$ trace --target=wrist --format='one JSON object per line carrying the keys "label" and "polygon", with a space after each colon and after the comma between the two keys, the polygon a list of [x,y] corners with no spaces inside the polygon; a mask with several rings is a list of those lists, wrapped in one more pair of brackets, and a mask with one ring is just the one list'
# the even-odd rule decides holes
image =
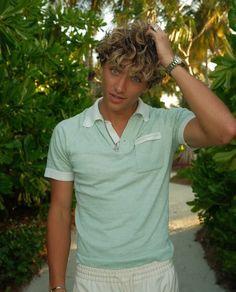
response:
{"label": "wrist", "polygon": [[176,66],[181,65],[179,66],[186,67],[186,64],[179,56],[175,55],[172,60],[165,68],[167,73],[170,75],[171,75],[172,70],[176,68]]}
{"label": "wrist", "polygon": [[165,68],[169,67],[168,66],[173,60],[175,56],[176,55],[172,55],[168,57],[164,57],[166,58],[162,60],[160,60],[161,65]]}

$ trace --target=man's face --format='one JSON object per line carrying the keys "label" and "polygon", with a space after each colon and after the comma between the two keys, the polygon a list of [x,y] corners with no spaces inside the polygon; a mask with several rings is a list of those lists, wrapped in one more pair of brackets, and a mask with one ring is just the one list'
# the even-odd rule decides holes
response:
{"label": "man's face", "polygon": [[125,65],[119,70],[118,66],[107,63],[102,66],[102,75],[103,81],[102,85],[103,91],[103,105],[109,113],[118,113],[123,114],[129,117],[135,112],[137,106],[137,102],[139,97],[147,88],[147,82],[144,81],[141,74],[130,75],[130,70]]}

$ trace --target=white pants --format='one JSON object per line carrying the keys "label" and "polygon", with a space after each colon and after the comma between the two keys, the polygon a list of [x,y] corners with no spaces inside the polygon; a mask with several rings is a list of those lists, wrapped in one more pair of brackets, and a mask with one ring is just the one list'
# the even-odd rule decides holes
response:
{"label": "white pants", "polygon": [[77,265],[75,277],[75,283],[73,292],[179,292],[177,276],[172,261],[167,261],[163,262],[155,262],[138,267],[118,270],[102,269],[87,267],[85,266]]}

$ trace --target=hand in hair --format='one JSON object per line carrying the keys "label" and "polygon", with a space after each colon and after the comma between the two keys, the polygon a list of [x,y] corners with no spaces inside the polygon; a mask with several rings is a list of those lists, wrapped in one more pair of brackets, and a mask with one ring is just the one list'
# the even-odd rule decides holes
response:
{"label": "hand in hair", "polygon": [[148,35],[151,35],[155,43],[158,56],[159,60],[160,60],[160,64],[164,67],[168,66],[173,59],[174,55],[168,36],[165,32],[158,27],[158,29],[154,29],[153,26],[150,25],[150,26],[147,32]]}

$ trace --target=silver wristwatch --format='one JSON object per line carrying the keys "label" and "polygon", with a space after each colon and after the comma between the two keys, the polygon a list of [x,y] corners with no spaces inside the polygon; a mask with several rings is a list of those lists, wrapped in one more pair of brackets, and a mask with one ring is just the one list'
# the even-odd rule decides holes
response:
{"label": "silver wristwatch", "polygon": [[186,65],[185,63],[179,56],[175,55],[172,61],[166,68],[167,69],[165,69],[168,74],[170,74],[173,69],[178,65],[182,65],[180,66],[185,67]]}

